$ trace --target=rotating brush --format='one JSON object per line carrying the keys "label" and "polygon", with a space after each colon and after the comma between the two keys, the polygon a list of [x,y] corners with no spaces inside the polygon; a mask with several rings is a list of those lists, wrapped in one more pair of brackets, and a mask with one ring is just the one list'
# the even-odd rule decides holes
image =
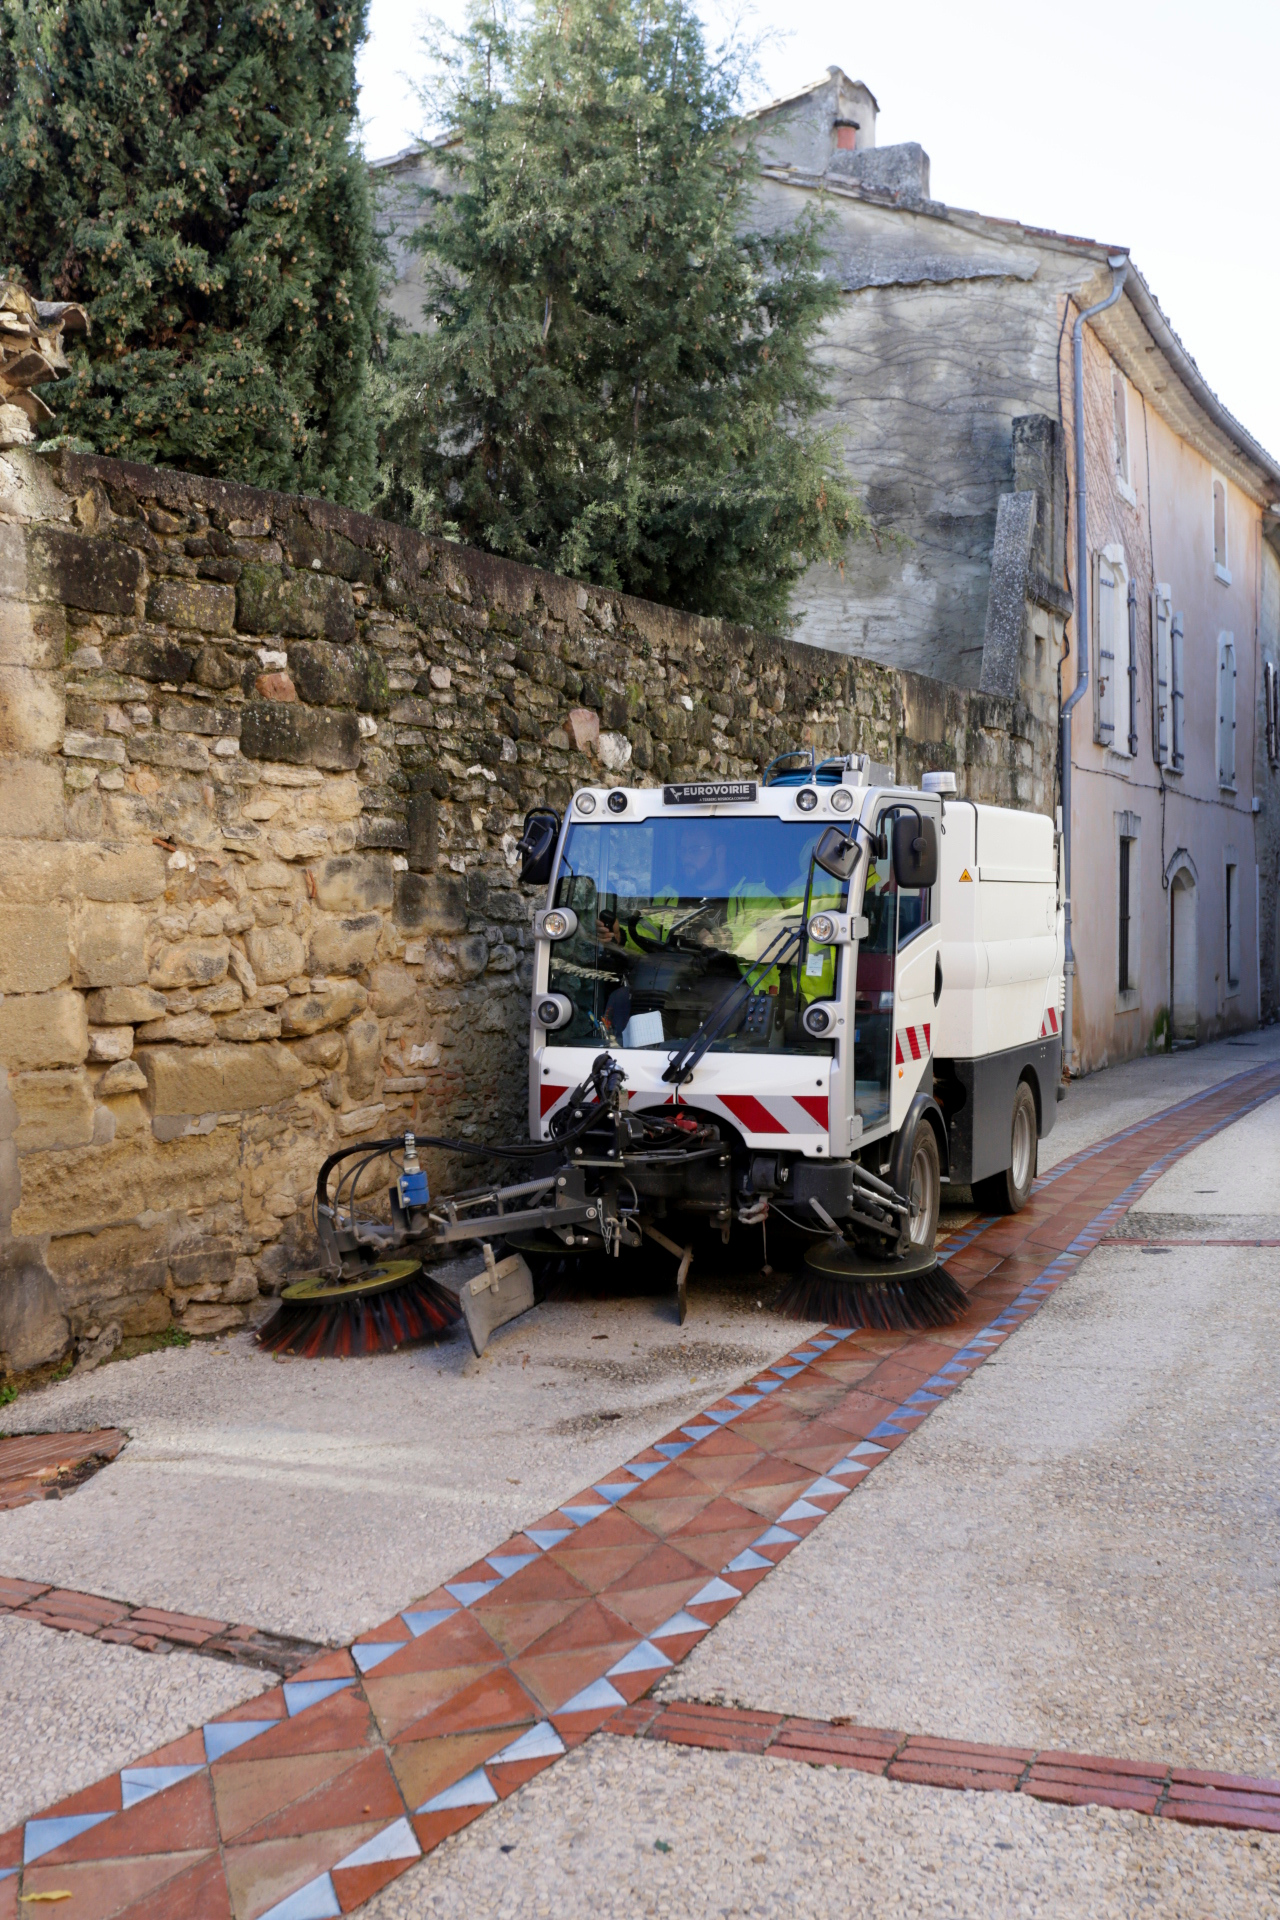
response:
{"label": "rotating brush", "polygon": [[784,1285],[773,1303],[774,1310],[789,1318],[840,1327],[890,1332],[913,1331],[954,1324],[965,1312],[968,1295],[931,1252],[911,1252],[902,1260],[878,1260],[863,1254],[839,1236],[833,1236],[806,1254],[804,1268]]}
{"label": "rotating brush", "polygon": [[420,1261],[405,1259],[370,1267],[351,1279],[333,1279],[316,1273],[284,1289],[278,1309],[257,1333],[257,1341],[266,1351],[298,1357],[354,1357],[382,1352],[439,1335],[462,1317],[457,1296],[424,1274]]}

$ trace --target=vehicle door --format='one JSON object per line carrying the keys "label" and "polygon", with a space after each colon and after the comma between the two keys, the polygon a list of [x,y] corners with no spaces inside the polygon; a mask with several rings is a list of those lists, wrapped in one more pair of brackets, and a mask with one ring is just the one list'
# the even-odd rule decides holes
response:
{"label": "vehicle door", "polygon": [[[871,854],[863,892],[863,912],[868,922],[868,934],[859,942],[855,986],[855,1111],[862,1117],[864,1137],[900,1122],[929,1065],[939,932],[936,918],[937,889],[899,889],[894,878],[890,847],[894,820],[902,809],[889,801],[876,816],[875,830],[886,847],[885,854]],[[940,809],[926,805],[919,810],[937,820]]]}

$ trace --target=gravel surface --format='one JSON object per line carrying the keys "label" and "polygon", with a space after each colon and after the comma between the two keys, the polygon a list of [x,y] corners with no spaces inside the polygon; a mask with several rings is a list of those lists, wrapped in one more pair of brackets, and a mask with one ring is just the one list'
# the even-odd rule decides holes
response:
{"label": "gravel surface", "polygon": [[[1274,1249],[1181,1248],[1159,1253],[1101,1247],[1023,1328],[664,1682],[662,1696],[712,1700],[990,1742],[1078,1750],[1274,1776],[1280,1773],[1280,1553],[1275,1490],[1280,1481],[1280,1359],[1275,1348],[1280,1262]],[[1227,1205],[1241,1205],[1259,1153],[1280,1150],[1280,1100],[1190,1155],[1181,1177],[1203,1187],[1215,1165]]]}
{"label": "gravel surface", "polygon": [[948,1916],[1130,1920],[1139,1913],[1179,1920],[1225,1920],[1274,1914],[1280,1895],[1280,1837],[1197,1830],[1111,1810],[1065,1808],[1002,1794],[963,1794],[896,1784],[848,1771],[601,1736],[445,1844],[363,1909],[368,1920],[550,1915],[560,1920],[608,1915],[739,1916],[845,1915]]}
{"label": "gravel surface", "polygon": [[0,1725],[0,1831],[180,1736],[210,1716],[229,1710],[273,1683],[275,1675],[179,1652],[162,1657],[46,1628],[36,1622],[0,1617]]}
{"label": "gravel surface", "polygon": [[804,1336],[806,1329],[755,1307],[765,1288],[709,1282],[692,1295],[689,1320],[678,1328],[669,1296],[549,1303],[498,1332],[480,1361],[458,1331],[439,1346],[359,1361],[274,1361],[243,1335],[230,1342],[157,1352],[23,1398],[4,1414],[11,1430],[116,1425],[132,1437],[118,1461],[69,1498],[0,1513],[0,1568],[16,1577],[43,1579],[144,1604],[252,1624],[317,1639],[346,1641],[441,1582],[613,1469]]}

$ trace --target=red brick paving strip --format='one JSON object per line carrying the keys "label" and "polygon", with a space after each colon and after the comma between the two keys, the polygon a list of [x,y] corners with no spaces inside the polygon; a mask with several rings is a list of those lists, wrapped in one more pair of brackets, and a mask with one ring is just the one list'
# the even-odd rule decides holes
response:
{"label": "red brick paving strip", "polygon": [[33,1620],[56,1630],[81,1633],[110,1644],[124,1644],[146,1652],[167,1653],[179,1648],[237,1664],[267,1667],[286,1679],[327,1650],[323,1645],[249,1626],[141,1607],[101,1596],[0,1576],[0,1615]]}
{"label": "red brick paving strip", "polygon": [[891,1780],[952,1790],[1020,1793],[1059,1803],[1104,1805],[1185,1822],[1280,1832],[1280,1780],[1197,1772],[1149,1762],[981,1744],[690,1702],[662,1705],[646,1700],[617,1713],[605,1726],[605,1732],[712,1750],[737,1752],[874,1773]]}
{"label": "red brick paving strip", "polygon": [[125,1445],[127,1435],[111,1428],[84,1432],[19,1435],[0,1439],[0,1511],[12,1509],[33,1501],[61,1497],[64,1490],[58,1482],[67,1476],[87,1477],[83,1469],[93,1470],[114,1460]]}

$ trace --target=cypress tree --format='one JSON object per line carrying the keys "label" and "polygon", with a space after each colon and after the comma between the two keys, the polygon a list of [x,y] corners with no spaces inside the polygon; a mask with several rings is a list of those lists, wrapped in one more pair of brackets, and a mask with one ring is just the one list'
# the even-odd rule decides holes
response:
{"label": "cypress tree", "polygon": [[382,507],[395,516],[522,560],[689,609],[767,624],[784,623],[790,587],[813,559],[839,560],[847,537],[865,526],[831,441],[813,425],[825,393],[812,348],[840,293],[824,272],[821,216],[765,234],[755,229],[752,198],[759,165],[736,104],[744,57],[710,58],[689,0],[535,0],[524,15],[478,4],[439,77],[438,114],[453,138],[437,150],[446,179],[433,194],[417,242],[426,251],[427,330],[395,342],[379,381],[383,395]]}
{"label": "cypress tree", "polygon": [[43,390],[64,435],[104,453],[361,503],[368,497],[375,447],[366,394],[380,271],[366,171],[354,146],[355,54],[364,30],[363,0],[0,0],[0,257],[40,298],[78,300],[89,309],[93,329],[67,377]]}

